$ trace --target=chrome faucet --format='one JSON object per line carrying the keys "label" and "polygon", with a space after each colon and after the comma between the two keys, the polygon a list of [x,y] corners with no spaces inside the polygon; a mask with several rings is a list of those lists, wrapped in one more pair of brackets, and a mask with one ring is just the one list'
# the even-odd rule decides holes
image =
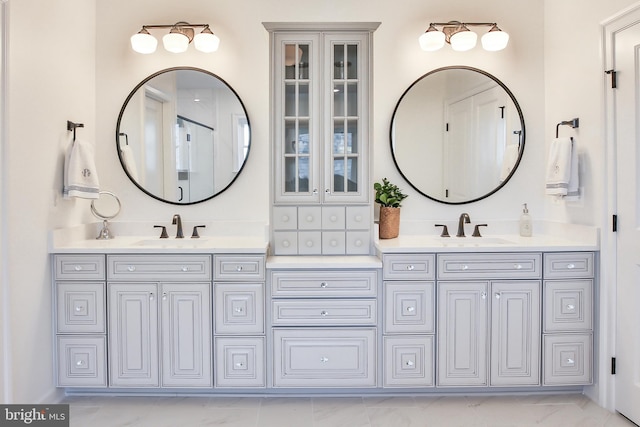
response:
{"label": "chrome faucet", "polygon": [[182,223],[181,218],[179,214],[175,214],[173,217],[172,221],[172,225],[177,225],[176,239],[177,238],[184,238]]}
{"label": "chrome faucet", "polygon": [[465,237],[464,224],[466,223],[470,223],[470,218],[468,214],[466,213],[462,213],[459,218],[458,226],[458,230],[456,236],[457,237]]}

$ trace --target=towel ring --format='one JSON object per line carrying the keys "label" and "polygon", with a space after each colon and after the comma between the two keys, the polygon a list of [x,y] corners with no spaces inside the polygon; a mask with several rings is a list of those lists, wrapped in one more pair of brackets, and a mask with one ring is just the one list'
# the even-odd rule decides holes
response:
{"label": "towel ring", "polygon": [[567,125],[574,129],[579,127],[579,118],[574,118],[574,119],[566,121],[559,122],[556,126],[556,138],[558,138],[559,134],[559,126],[563,125]]}

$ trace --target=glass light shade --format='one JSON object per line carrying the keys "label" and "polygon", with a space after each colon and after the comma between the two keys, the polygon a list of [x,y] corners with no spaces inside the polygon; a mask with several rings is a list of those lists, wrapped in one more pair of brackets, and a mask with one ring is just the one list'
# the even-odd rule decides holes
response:
{"label": "glass light shade", "polygon": [[163,37],[163,44],[165,49],[170,52],[175,53],[181,53],[186,51],[190,42],[187,36],[178,32],[171,32]]}
{"label": "glass light shade", "polygon": [[435,30],[428,30],[419,37],[419,43],[421,47],[424,51],[435,51],[443,47],[445,43],[445,35],[443,32]]}
{"label": "glass light shade", "polygon": [[194,45],[197,50],[205,53],[209,53],[217,51],[220,43],[220,39],[207,28],[200,33],[194,36]]}
{"label": "glass light shade", "polygon": [[466,51],[474,48],[477,42],[477,34],[467,29],[458,32],[454,34],[450,38],[450,43],[453,50],[458,51]]}
{"label": "glass light shade", "polygon": [[507,46],[509,39],[509,35],[505,32],[498,29],[494,27],[496,29],[492,29],[488,32],[482,36],[481,41],[482,46],[485,50],[490,51],[498,51],[503,49]]}
{"label": "glass light shade", "polygon": [[144,54],[149,54],[155,52],[158,42],[156,38],[151,35],[148,31],[143,29],[138,33],[131,37],[131,45],[133,50],[139,53]]}

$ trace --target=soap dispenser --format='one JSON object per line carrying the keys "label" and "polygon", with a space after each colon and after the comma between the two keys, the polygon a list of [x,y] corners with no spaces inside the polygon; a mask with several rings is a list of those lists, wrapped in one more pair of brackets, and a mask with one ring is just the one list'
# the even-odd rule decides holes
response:
{"label": "soap dispenser", "polygon": [[520,236],[527,237],[532,237],[532,223],[526,203],[523,206],[523,210],[521,216],[520,215],[519,230]]}

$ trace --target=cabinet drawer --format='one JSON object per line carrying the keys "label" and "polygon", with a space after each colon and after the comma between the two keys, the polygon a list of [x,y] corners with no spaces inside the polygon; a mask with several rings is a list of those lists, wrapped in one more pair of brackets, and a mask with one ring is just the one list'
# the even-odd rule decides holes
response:
{"label": "cabinet drawer", "polygon": [[544,332],[571,331],[587,331],[592,329],[593,299],[593,282],[591,279],[554,281],[544,281]]}
{"label": "cabinet drawer", "polygon": [[57,336],[57,386],[62,387],[107,387],[106,362],[106,336]]}
{"label": "cabinet drawer", "polygon": [[281,206],[279,207],[273,207],[273,226],[275,230],[297,230],[297,208],[294,206]]}
{"label": "cabinet drawer", "polygon": [[298,253],[301,255],[318,255],[322,254],[322,231],[300,231],[298,234],[298,241],[297,245],[298,249]]}
{"label": "cabinet drawer", "polygon": [[540,253],[504,254],[468,253],[464,254],[444,254],[438,255],[438,278],[459,280],[470,279],[481,279],[485,278],[494,279],[504,278],[509,279],[523,279],[528,278],[535,279],[540,278],[542,273],[541,264],[542,257]]}
{"label": "cabinet drawer", "polygon": [[384,333],[435,333],[435,305],[434,301],[435,291],[435,286],[434,282],[384,282],[384,301],[385,306],[384,323]]}
{"label": "cabinet drawer", "polygon": [[55,271],[55,276],[56,280],[105,280],[105,255],[54,255]]}
{"label": "cabinet drawer", "polygon": [[543,385],[550,385],[564,386],[568,385],[584,385],[592,383],[592,358],[593,346],[591,334],[552,334],[543,336],[544,371]]}
{"label": "cabinet drawer", "polygon": [[215,342],[216,355],[215,360],[215,371],[214,376],[215,382],[215,386],[220,388],[225,387],[247,387],[262,388],[266,386],[265,375],[265,342],[264,337],[248,337],[244,338],[216,337]]}
{"label": "cabinet drawer", "polygon": [[273,271],[272,276],[272,296],[277,297],[375,297],[377,293],[377,272],[367,270],[359,271],[337,271],[305,270],[303,271]]}
{"label": "cabinet drawer", "polygon": [[214,276],[215,280],[240,280],[247,281],[264,280],[265,275],[264,271],[265,265],[265,261],[264,256],[240,256],[214,255],[214,261],[215,265]]}
{"label": "cabinet drawer", "polygon": [[370,252],[370,242],[371,236],[369,231],[346,231],[346,253],[349,255],[368,255]]}
{"label": "cabinet drawer", "polygon": [[591,278],[594,274],[594,253],[590,252],[576,252],[572,253],[544,253],[544,278]]}
{"label": "cabinet drawer", "polygon": [[435,254],[385,254],[383,257],[383,272],[385,280],[431,280],[435,279]]}
{"label": "cabinet drawer", "polygon": [[278,300],[272,302],[272,324],[280,326],[344,326],[375,325],[377,317],[376,300],[346,300],[324,299],[316,299],[314,300]]}
{"label": "cabinet drawer", "polygon": [[384,387],[430,387],[434,386],[434,338],[431,334],[426,336],[384,336]]}
{"label": "cabinet drawer", "polygon": [[108,280],[177,280],[181,281],[192,280],[202,281],[203,280],[211,280],[211,259],[209,255],[113,255],[107,257],[108,263]]}
{"label": "cabinet drawer", "polygon": [[375,344],[376,336],[375,328],[367,329],[274,329],[274,387],[376,387],[376,348]]}
{"label": "cabinet drawer", "polygon": [[218,334],[264,334],[264,285],[260,283],[251,284],[247,283],[216,283],[214,285],[215,311],[215,332]]}
{"label": "cabinet drawer", "polygon": [[325,255],[344,255],[346,252],[346,235],[344,231],[324,231],[321,233],[322,237],[322,253]]}
{"label": "cabinet drawer", "polygon": [[57,331],[60,333],[105,333],[105,283],[82,283],[72,282],[68,283],[56,282],[56,301]]}
{"label": "cabinet drawer", "polygon": [[323,206],[321,210],[322,220],[322,230],[344,230],[346,221],[345,216],[345,206]]}
{"label": "cabinet drawer", "polygon": [[298,251],[298,233],[295,231],[275,231],[273,234],[273,251],[274,255],[297,255]]}
{"label": "cabinet drawer", "polygon": [[365,230],[369,229],[372,224],[371,215],[371,207],[367,205],[368,206],[346,206],[346,225],[347,229],[355,230],[359,229],[361,230]]}
{"label": "cabinet drawer", "polygon": [[301,230],[320,230],[322,226],[322,221],[321,206],[315,206],[311,207],[308,206],[304,207],[298,207],[298,228]]}

